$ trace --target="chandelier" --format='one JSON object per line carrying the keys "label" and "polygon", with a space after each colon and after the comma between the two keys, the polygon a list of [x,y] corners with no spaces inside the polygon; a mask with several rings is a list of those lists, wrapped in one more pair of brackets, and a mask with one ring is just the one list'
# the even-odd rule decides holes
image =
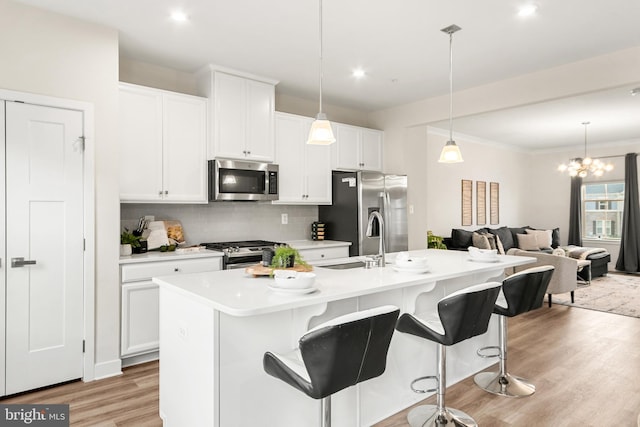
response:
{"label": "chandelier", "polygon": [[597,177],[602,176],[606,172],[613,170],[613,165],[609,163],[606,164],[598,159],[593,159],[587,156],[587,127],[591,122],[582,122],[585,128],[584,147],[584,158],[579,157],[571,159],[568,164],[561,164],[558,168],[559,171],[564,172],[566,171],[572,178],[577,176],[581,178],[587,177],[589,173]]}

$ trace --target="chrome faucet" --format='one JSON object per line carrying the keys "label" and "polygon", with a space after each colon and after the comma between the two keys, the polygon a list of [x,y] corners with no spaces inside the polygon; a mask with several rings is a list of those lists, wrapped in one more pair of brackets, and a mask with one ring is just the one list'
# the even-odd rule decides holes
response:
{"label": "chrome faucet", "polygon": [[385,236],[384,227],[384,221],[382,215],[377,211],[372,211],[369,216],[368,221],[366,233],[366,237],[373,237],[373,225],[374,219],[378,220],[379,227],[380,243],[379,242],[378,265],[380,267],[385,267],[386,263],[385,258],[385,247],[384,234]]}

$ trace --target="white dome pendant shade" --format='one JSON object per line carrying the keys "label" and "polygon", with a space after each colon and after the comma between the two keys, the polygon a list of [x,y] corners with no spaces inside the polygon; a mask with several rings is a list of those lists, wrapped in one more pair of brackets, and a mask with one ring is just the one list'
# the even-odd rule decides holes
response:
{"label": "white dome pendant shade", "polygon": [[453,33],[454,33],[462,29],[454,24],[442,29],[441,31],[449,34],[450,47],[449,51],[450,55],[449,68],[450,98],[449,125],[449,139],[443,148],[438,162],[443,163],[457,163],[464,162],[459,148],[454,141],[452,136],[453,130],[452,122],[453,118],[453,64],[452,47]]}
{"label": "white dome pendant shade", "polygon": [[328,120],[326,115],[322,111],[322,77],[323,79],[322,63],[322,0],[319,0],[319,37],[320,41],[319,45],[320,49],[319,62],[320,66],[319,79],[319,112],[315,120],[312,124],[307,142],[307,144],[314,145],[328,145],[333,144],[336,140],[333,134],[330,122]]}

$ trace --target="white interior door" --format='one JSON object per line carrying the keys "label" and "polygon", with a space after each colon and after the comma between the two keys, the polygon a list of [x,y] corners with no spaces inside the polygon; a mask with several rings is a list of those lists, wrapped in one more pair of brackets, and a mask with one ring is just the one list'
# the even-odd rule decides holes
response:
{"label": "white interior door", "polygon": [[[5,395],[6,386],[5,375],[5,346],[5,322],[4,309],[6,305],[5,297],[6,293],[5,281],[6,267],[5,245],[0,245],[0,395]],[[5,229],[5,209],[3,203],[5,199],[5,174],[0,172],[0,242],[6,242]],[[5,166],[5,102],[0,100],[0,165]]]}
{"label": "white interior door", "polygon": [[83,117],[82,112],[20,103],[6,102],[6,245],[7,265],[6,285],[7,289],[6,314],[6,395],[82,377],[83,371],[83,199]]}

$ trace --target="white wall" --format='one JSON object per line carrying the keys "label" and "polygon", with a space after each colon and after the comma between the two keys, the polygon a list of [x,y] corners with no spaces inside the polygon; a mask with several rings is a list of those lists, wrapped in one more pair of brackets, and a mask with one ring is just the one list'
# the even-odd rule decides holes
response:
{"label": "white wall", "polygon": [[[406,140],[402,144],[406,146],[398,151],[402,152],[409,184],[408,202],[413,208],[413,214],[409,213],[409,249],[418,249],[426,247],[426,232],[431,229],[436,235],[449,236],[452,228],[462,228],[472,230],[482,227],[498,228],[503,225],[517,225],[523,215],[523,195],[520,190],[525,184],[525,176],[522,166],[528,162],[528,154],[458,135],[455,139],[463,153],[464,163],[454,164],[442,164],[437,162],[442,147],[448,139],[448,135],[443,135],[440,131],[424,126],[408,128]],[[473,180],[473,225],[464,227],[461,224],[461,183],[462,179]],[[500,224],[489,224],[488,192],[490,182],[498,182],[500,186]],[[476,181],[485,181],[487,185],[487,224],[478,225],[476,221]]]}
{"label": "white wall", "polygon": [[3,35],[0,39],[0,55],[3,59],[0,69],[0,88],[33,93],[93,103],[95,110],[95,140],[87,143],[95,143],[96,239],[96,328],[96,376],[119,372],[119,308],[118,245],[119,227],[117,161],[117,118],[118,36],[116,31],[6,0],[0,0],[0,27]]}
{"label": "white wall", "polygon": [[[446,95],[371,113],[369,117],[370,126],[385,131],[384,162],[385,173],[407,173],[409,177],[409,203],[414,205],[414,214],[409,216],[410,247],[423,248],[426,230],[431,229],[437,234],[449,235],[451,229],[460,225],[460,179],[495,181],[500,183],[500,225],[528,225],[540,227],[560,226],[565,244],[568,225],[568,202],[569,187],[556,172],[557,164],[581,153],[522,153],[498,146],[470,140],[456,134],[454,121],[454,138],[461,147],[465,163],[442,165],[437,163],[439,152],[447,137],[427,135],[427,124],[448,118],[450,98]],[[464,116],[545,101],[638,82],[640,74],[640,46],[590,59],[486,85],[459,91],[454,94],[456,116]],[[613,143],[605,146],[605,151],[593,150],[593,155],[622,154],[629,152],[614,147]]]}

